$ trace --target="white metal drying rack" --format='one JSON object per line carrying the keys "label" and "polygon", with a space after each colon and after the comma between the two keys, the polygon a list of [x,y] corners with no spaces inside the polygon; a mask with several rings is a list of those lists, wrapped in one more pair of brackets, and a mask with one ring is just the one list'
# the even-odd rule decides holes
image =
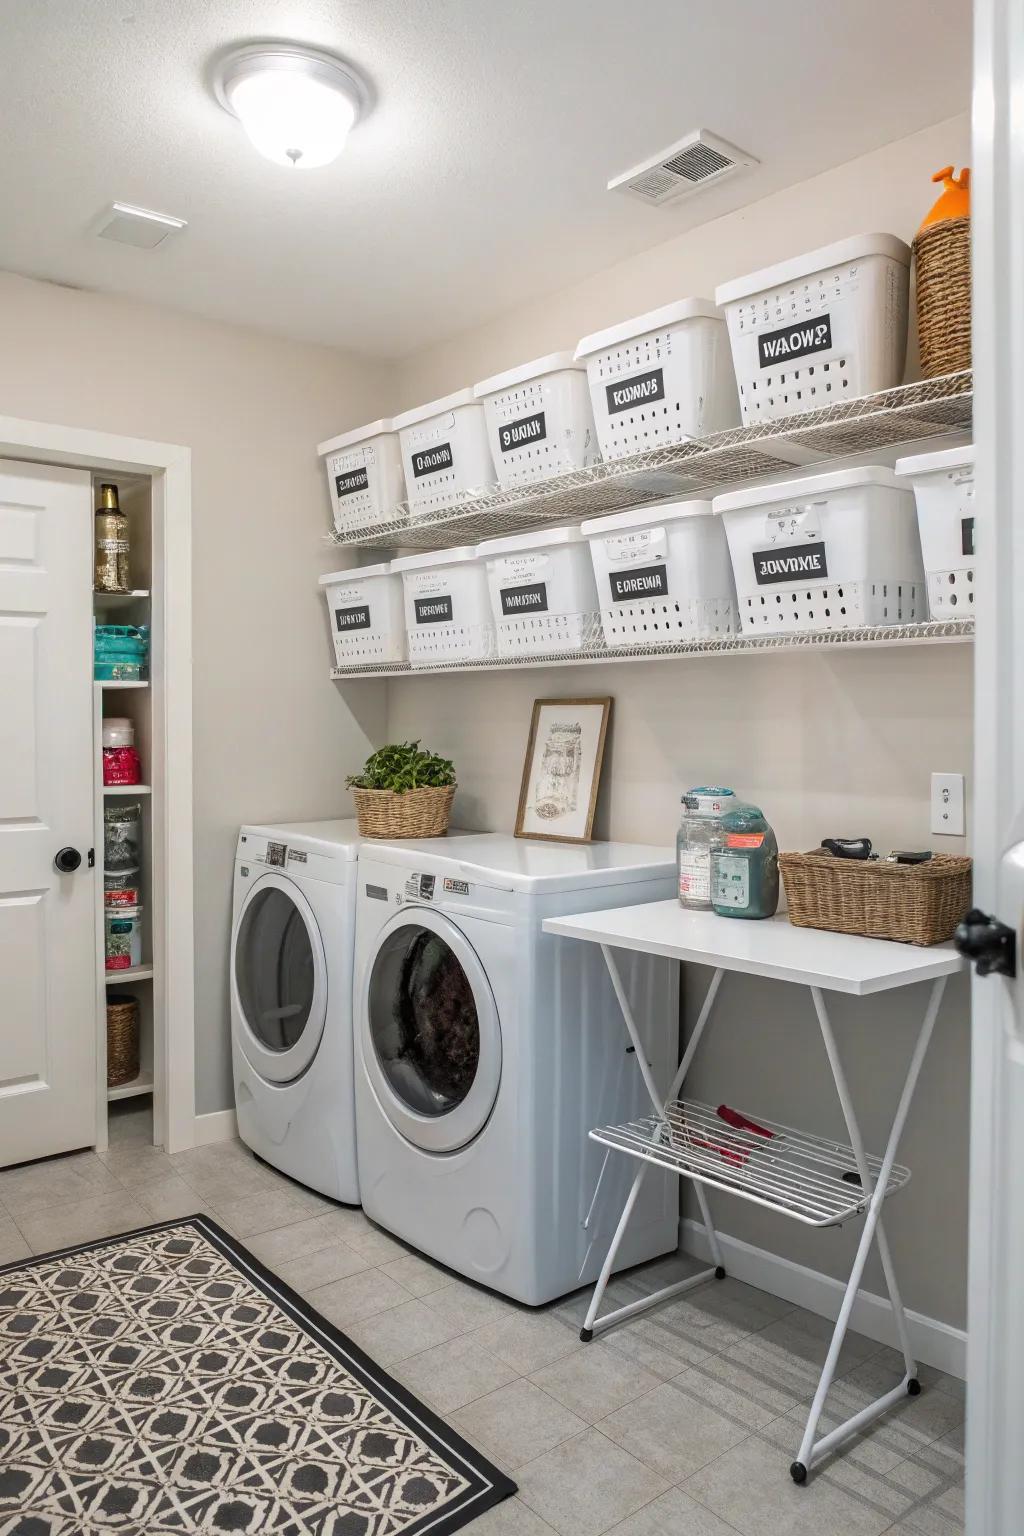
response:
{"label": "white metal drying rack", "polygon": [[[896,1154],[949,975],[963,968],[963,961],[950,947],[918,948],[894,942],[792,927],[784,915],[760,922],[732,920],[709,913],[684,911],[674,899],[662,902],[545,920],[544,931],[600,945],[654,1112],[653,1116],[624,1125],[593,1128],[593,1141],[638,1159],[639,1165],[602,1268],[581,1333],[585,1343],[610,1326],[726,1272],[707,1197],[707,1188],[722,1190],[814,1227],[827,1227],[864,1214],[866,1218],[830,1345],[791,1475],[796,1483],[804,1483],[813,1464],[903,1398],[921,1391],[900,1293],[882,1220],[882,1201],[908,1183],[910,1170],[896,1163]],[[753,1115],[757,1129],[733,1129],[712,1107],[679,1096],[728,970],[808,986],[848,1132],[848,1143],[829,1140]],[[861,996],[930,980],[930,993],[882,1157],[867,1156],[823,995],[831,991]],[[599,1317],[600,1305],[644,1178],[653,1165],[692,1179],[714,1262],[712,1267]],[[714,967],[711,983],[675,1076],[664,1099],[654,1081],[613,950],[631,950]],[[906,1368],[900,1384],[818,1439],[817,1429],[873,1241],[877,1246]]]}

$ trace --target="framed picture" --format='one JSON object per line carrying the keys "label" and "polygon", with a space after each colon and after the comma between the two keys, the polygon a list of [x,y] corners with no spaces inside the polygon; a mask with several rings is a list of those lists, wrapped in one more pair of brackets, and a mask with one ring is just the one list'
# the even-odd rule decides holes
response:
{"label": "framed picture", "polygon": [[515,827],[516,837],[571,842],[590,842],[611,705],[611,698],[539,699],[534,704]]}

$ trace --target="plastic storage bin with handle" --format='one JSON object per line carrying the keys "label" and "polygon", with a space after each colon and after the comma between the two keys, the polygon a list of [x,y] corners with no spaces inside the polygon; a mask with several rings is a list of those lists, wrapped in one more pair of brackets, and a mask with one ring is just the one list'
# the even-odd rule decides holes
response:
{"label": "plastic storage bin with handle", "polygon": [[499,484],[505,489],[527,485],[587,467],[600,459],[585,364],[575,362],[571,353],[565,352],[551,355],[480,382],[474,387],[474,395],[483,402],[490,446]]}
{"label": "plastic storage bin with handle", "polygon": [[392,562],[391,570],[402,574],[410,662],[413,668],[487,660],[495,655],[495,637],[485,568],[473,546],[405,556]]}
{"label": "plastic storage bin with handle", "polygon": [[716,299],[726,312],[744,425],[754,425],[825,407],[896,386],[902,381],[907,341],[910,249],[904,242],[888,234],[870,234],[850,238],[726,283],[716,289]]}
{"label": "plastic storage bin with handle", "polygon": [[739,409],[725,321],[720,310],[707,299],[689,298],[583,338],[576,348],[575,359],[585,361],[600,447],[604,458],[611,460],[738,426]]}
{"label": "plastic storage bin with handle", "polygon": [[340,536],[395,520],[397,508],[406,494],[399,439],[391,419],[382,419],[363,427],[347,432],[320,444],[317,451],[324,461],[335,529]]}
{"label": "plastic storage bin with handle", "polygon": [[914,487],[930,614],[933,620],[972,618],[975,610],[975,559],[974,446],[969,445],[897,460],[895,473]]}
{"label": "plastic storage bin with handle", "polygon": [[597,606],[597,594],[588,549],[578,528],[566,527],[486,541],[477,550],[486,567],[492,612],[496,627],[498,655],[505,657],[582,649],[587,640]]}
{"label": "plastic storage bin with handle", "polygon": [[393,574],[388,562],[321,576],[319,583],[325,591],[337,667],[399,663],[407,661],[407,650],[401,576]]}
{"label": "plastic storage bin with handle", "polygon": [[394,424],[399,431],[410,518],[428,517],[494,486],[495,474],[489,447],[483,405],[475,398],[473,390],[468,388],[395,417]]}
{"label": "plastic storage bin with handle", "polygon": [[900,625],[925,619],[923,570],[912,495],[888,468],[866,466],[732,492],[715,498],[713,508],[723,516],[736,583],[742,632],[749,635]]}
{"label": "plastic storage bin with handle", "polygon": [[649,505],[582,523],[582,532],[588,541],[597,585],[602,627],[606,644],[613,648],[722,637],[735,632],[738,626],[733,577],[724,529],[707,499]]}

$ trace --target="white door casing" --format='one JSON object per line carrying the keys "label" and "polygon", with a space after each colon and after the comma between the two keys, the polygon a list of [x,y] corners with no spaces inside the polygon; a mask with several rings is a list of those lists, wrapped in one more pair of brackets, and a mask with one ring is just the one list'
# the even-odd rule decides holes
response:
{"label": "white door casing", "polygon": [[[84,471],[0,461],[0,1167],[94,1144],[96,1127],[95,1073],[96,1029],[95,878],[87,863],[93,828],[92,690],[92,515],[90,475]],[[74,873],[57,873],[53,858],[64,846],[79,851],[82,863]]]}

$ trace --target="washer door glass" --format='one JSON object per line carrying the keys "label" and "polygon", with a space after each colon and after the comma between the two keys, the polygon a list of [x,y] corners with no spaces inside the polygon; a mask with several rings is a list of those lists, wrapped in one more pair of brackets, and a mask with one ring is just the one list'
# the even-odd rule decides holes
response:
{"label": "washer door glass", "polygon": [[313,913],[301,891],[291,882],[271,873],[260,878],[247,894],[234,933],[232,975],[236,1014],[243,1028],[242,1048],[261,1074],[275,1081],[291,1081],[310,1064],[322,1034],[326,1013],[326,971],[322,941]]}

